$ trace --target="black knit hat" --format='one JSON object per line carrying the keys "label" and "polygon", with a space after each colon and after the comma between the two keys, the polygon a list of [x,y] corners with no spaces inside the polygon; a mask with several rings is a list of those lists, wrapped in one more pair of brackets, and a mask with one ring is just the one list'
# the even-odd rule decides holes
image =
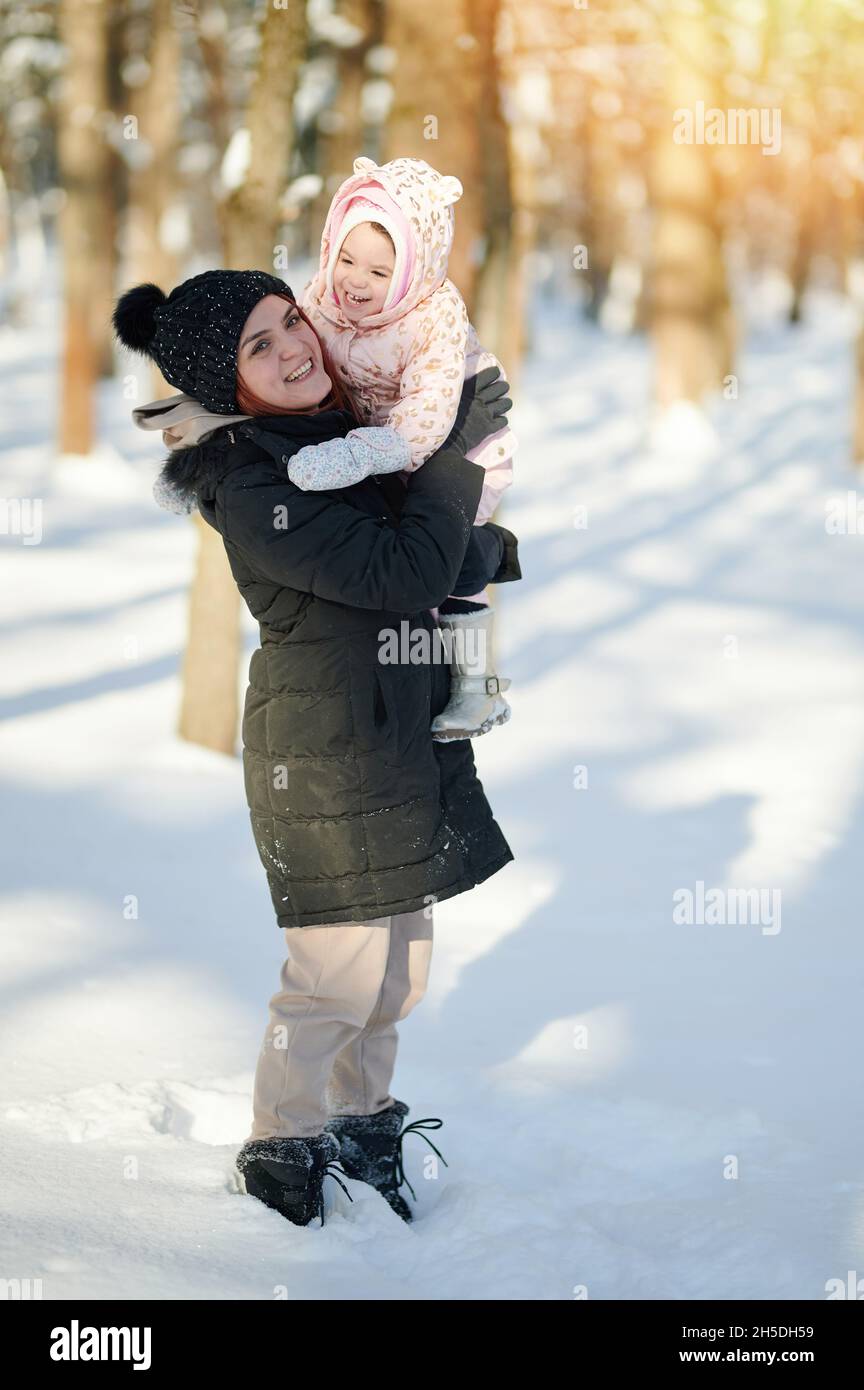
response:
{"label": "black knit hat", "polygon": [[113,323],[118,339],[128,348],[147,356],[156,363],[166,380],[215,413],[234,414],[241,410],[236,400],[236,356],[243,325],[258,301],[269,294],[282,293],[294,297],[290,288],[281,280],[267,272],[216,270],[200,274],[183,282],[167,296],[155,283],[140,284],[122,295],[114,308]]}

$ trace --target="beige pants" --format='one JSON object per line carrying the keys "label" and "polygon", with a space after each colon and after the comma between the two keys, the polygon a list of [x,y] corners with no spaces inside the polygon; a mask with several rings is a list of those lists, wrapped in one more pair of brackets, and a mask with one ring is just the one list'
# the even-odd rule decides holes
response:
{"label": "beige pants", "polygon": [[425,909],[361,923],[346,922],[313,927],[283,929],[289,954],[281,969],[281,989],[270,999],[270,1016],[256,1070],[253,1103],[253,1126],[247,1141],[270,1137],[309,1137],[321,1133],[332,1114],[373,1114],[393,1104],[389,1088],[394,1069],[398,1040],[395,1024],[413,1009],[427,989],[433,934],[432,903]]}

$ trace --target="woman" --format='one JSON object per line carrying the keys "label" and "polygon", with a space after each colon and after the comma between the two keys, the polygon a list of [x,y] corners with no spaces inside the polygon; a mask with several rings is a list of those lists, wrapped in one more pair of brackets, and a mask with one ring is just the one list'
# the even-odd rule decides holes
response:
{"label": "woman", "polygon": [[[303,492],[288,479],[286,464],[301,447],[345,435],[357,425],[314,330],[282,281],[262,271],[212,271],[187,280],[167,297],[156,286],[138,286],[119,299],[113,319],[120,342],[154,360],[167,380],[227,424],[166,460],[161,486],[220,532],[240,593],[260,625],[261,645],[252,655],[243,721],[244,774],[253,831],[288,951],[256,1070],[252,1130],[236,1159],[247,1191],[302,1226],[323,1209],[321,1187],[327,1166],[340,1155],[344,1173],[372,1183],[406,1221],[412,1213],[401,1194],[401,1140],[400,1125],[409,1108],[389,1093],[397,1045],[396,1025],[425,993],[432,942],[432,905],[482,882],[514,859],[477,779],[470,741],[434,742],[429,725],[449,697],[449,667],[438,658],[387,664],[378,658],[387,631],[434,649],[431,611],[457,586],[485,474],[463,454],[506,423],[507,385],[484,373],[467,383],[456,427],[447,442],[407,483],[375,477],[336,492]],[[519,578],[515,536],[487,523],[503,555],[490,581]]]}

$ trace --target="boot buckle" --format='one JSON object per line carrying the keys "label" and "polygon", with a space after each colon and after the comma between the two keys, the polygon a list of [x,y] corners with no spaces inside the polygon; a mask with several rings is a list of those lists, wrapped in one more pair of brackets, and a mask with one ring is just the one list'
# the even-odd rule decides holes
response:
{"label": "boot buckle", "polygon": [[485,692],[490,695],[500,693],[500,684],[498,676],[487,676],[485,679]]}

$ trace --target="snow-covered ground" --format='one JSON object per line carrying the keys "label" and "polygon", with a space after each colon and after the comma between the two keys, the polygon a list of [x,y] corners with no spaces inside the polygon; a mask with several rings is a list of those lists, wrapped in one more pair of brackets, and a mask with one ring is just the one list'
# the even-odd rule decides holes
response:
{"label": "snow-covered ground", "polygon": [[[311,1299],[526,1299],[825,1298],[826,1281],[864,1270],[864,1123],[860,1095],[862,965],[859,866],[864,845],[864,534],[830,534],[825,504],[857,486],[848,462],[853,321],[842,302],[813,295],[807,324],[793,333],[755,295],[735,399],[716,402],[708,431],[686,418],[649,429],[650,362],[645,341],[603,336],[561,304],[544,307],[512,420],[522,440],[517,482],[500,516],[519,536],[525,582],[499,589],[502,670],[512,677],[513,720],[474,743],[481,776],[517,860],[483,886],[437,908],[432,989],[404,1024],[393,1093],[411,1103],[410,1119],[442,1117],[435,1139],[449,1165],[424,1182],[424,1143],[406,1140],[406,1166],[419,1198],[415,1225],[407,1228],[372,1189],[350,1182],[354,1205],[330,1182],[327,1225],[299,1229],[233,1188],[233,1155],[248,1130],[253,1070],[284,948],[249,829],[239,760],[208,754],[173,737],[194,535],[189,521],[158,510],[149,493],[160,451],[129,424],[119,385],[103,389],[101,447],[90,460],[57,460],[52,452],[57,394],[51,313],[0,342],[8,385],[0,496],[41,499],[41,541],[2,535],[2,968],[0,1278],[41,1279],[43,1297]],[[742,923],[677,922],[676,893],[761,888],[769,913]],[[246,615],[249,654],[258,629]]]}

